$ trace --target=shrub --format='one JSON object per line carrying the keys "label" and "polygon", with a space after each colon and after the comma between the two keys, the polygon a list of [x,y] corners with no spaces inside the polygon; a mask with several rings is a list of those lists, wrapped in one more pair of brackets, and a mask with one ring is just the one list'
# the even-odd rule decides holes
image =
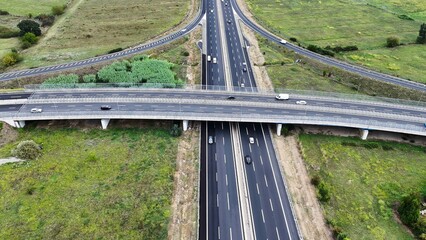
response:
{"label": "shrub", "polygon": [[108,50],[108,54],[119,52],[123,50],[124,49],[120,47],[118,48],[113,49],[109,51]]}
{"label": "shrub", "polygon": [[395,47],[400,45],[400,41],[398,37],[388,37],[386,41],[386,47],[391,48]]}
{"label": "shrub", "polygon": [[188,51],[182,51],[181,55],[182,53],[182,56],[189,56],[190,55]]}
{"label": "shrub", "polygon": [[52,14],[58,16],[63,14],[67,6],[66,5],[63,5],[59,6],[53,6],[51,9]]}
{"label": "shrub", "polygon": [[311,180],[311,184],[317,187],[320,183],[321,181],[321,179],[319,175],[316,175],[312,177]]}
{"label": "shrub", "polygon": [[39,15],[34,18],[38,20],[42,23],[41,24],[42,27],[51,26],[53,25],[55,18],[55,16],[53,15],[41,14]]}
{"label": "shrub", "polygon": [[404,197],[402,200],[401,204],[398,209],[398,211],[401,221],[405,224],[409,226],[414,226],[414,225],[418,220],[420,215],[419,210],[420,212],[420,195],[417,193],[415,193],[414,192]]}
{"label": "shrub", "polygon": [[30,48],[33,44],[29,43],[31,42],[26,41],[22,41],[21,44],[21,48],[24,49]]}
{"label": "shrub", "polygon": [[174,124],[170,130],[170,132],[171,136],[176,137],[177,137],[181,136],[182,132],[182,129],[177,125],[179,124]]}
{"label": "shrub", "polygon": [[96,81],[96,75],[94,74],[87,74],[89,75],[84,75],[82,79],[84,83],[95,83]]}
{"label": "shrub", "polygon": [[38,39],[36,35],[30,32],[26,32],[28,33],[25,33],[23,37],[21,39],[22,42],[27,42],[33,45],[34,43],[35,45],[38,41]]}
{"label": "shrub", "polygon": [[15,53],[12,49],[12,52],[8,53],[4,56],[3,55],[2,62],[3,66],[7,67],[10,66],[14,65],[19,62],[22,61],[22,57],[16,52]]}
{"label": "shrub", "polygon": [[0,15],[9,15],[9,12],[4,10],[0,10]]}
{"label": "shrub", "polygon": [[17,26],[20,30],[20,35],[22,36],[26,33],[30,32],[36,35],[36,36],[40,36],[41,34],[40,25],[36,22],[32,20],[22,20]]}
{"label": "shrub", "polygon": [[328,202],[330,199],[330,194],[328,186],[323,182],[321,181],[318,186],[319,196],[319,200],[322,202]]}
{"label": "shrub", "polygon": [[38,158],[41,154],[41,150],[39,146],[32,140],[26,140],[19,143],[16,149],[13,150],[12,154],[18,158],[28,160],[33,160]]}
{"label": "shrub", "polygon": [[297,42],[297,39],[293,37],[289,38],[289,40],[293,42]]}

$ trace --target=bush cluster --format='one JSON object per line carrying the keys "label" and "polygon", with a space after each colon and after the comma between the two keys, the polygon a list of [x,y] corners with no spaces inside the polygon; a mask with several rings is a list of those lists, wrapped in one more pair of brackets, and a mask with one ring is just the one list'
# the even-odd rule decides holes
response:
{"label": "bush cluster", "polygon": [[0,10],[0,15],[9,15],[9,12],[4,10]]}
{"label": "bush cluster", "polygon": [[41,14],[35,17],[35,19],[39,20],[41,23],[41,27],[43,27],[52,26],[54,22],[55,18],[55,16],[53,15]]}
{"label": "bush cluster", "polygon": [[354,51],[358,50],[358,47],[354,45],[348,45],[350,46],[341,47],[343,46],[338,46],[334,47],[326,46],[325,49],[328,50],[332,51],[337,53],[342,52]]}
{"label": "bush cluster", "polygon": [[60,87],[72,88],[77,87],[94,87],[98,83],[110,83],[115,86],[128,87],[138,84],[145,84],[141,87],[156,87],[171,88],[180,87],[183,85],[183,81],[176,78],[176,74],[172,70],[173,64],[163,60],[151,59],[147,56],[136,56],[130,61],[126,60],[113,63],[100,69],[96,74],[90,74],[86,75],[81,78],[76,74],[62,75],[50,78],[43,82],[42,86],[43,88]]}
{"label": "bush cluster", "polygon": [[22,20],[17,26],[20,30],[20,35],[22,36],[29,32],[35,34],[36,36],[40,36],[41,34],[41,32],[40,25],[36,22],[32,20]]}
{"label": "bush cluster", "polygon": [[174,124],[170,130],[170,132],[171,136],[176,137],[177,137],[181,136],[182,132],[182,129],[177,125],[179,124]]}
{"label": "bush cluster", "polygon": [[51,9],[52,14],[56,16],[62,15],[64,13],[67,6],[68,5],[60,5],[58,6],[53,6]]}
{"label": "bush cluster", "polygon": [[322,55],[332,56],[332,57],[336,54],[333,51],[325,49],[315,45],[309,45],[307,48],[308,50],[318,53]]}

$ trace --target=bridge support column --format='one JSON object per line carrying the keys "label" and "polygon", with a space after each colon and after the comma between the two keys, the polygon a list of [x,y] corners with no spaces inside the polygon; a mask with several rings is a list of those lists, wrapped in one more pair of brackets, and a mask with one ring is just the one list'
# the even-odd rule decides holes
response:
{"label": "bridge support column", "polygon": [[183,131],[187,131],[188,130],[189,120],[183,120]]}
{"label": "bridge support column", "polygon": [[276,124],[277,134],[279,136],[281,136],[282,124],[278,123]]}
{"label": "bridge support column", "polygon": [[360,129],[361,138],[362,140],[366,140],[368,136],[369,132],[369,130],[367,129]]}
{"label": "bridge support column", "polygon": [[107,129],[108,125],[110,121],[110,119],[101,119],[102,130],[103,128],[104,130]]}

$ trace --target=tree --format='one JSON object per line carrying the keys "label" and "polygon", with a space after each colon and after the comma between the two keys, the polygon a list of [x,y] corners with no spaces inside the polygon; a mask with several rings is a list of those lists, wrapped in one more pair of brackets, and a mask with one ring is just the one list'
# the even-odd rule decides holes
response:
{"label": "tree", "polygon": [[386,47],[391,48],[395,47],[400,45],[400,41],[399,38],[395,37],[389,37],[388,36],[387,41]]}
{"label": "tree", "polygon": [[426,24],[424,23],[423,23],[420,28],[419,32],[419,36],[417,38],[416,43],[421,44],[426,44]]}
{"label": "tree", "polygon": [[419,193],[414,192],[406,196],[402,199],[402,202],[398,209],[398,211],[401,221],[405,224],[409,226],[413,226],[418,221],[420,214],[420,197]]}
{"label": "tree", "polygon": [[17,157],[21,159],[29,160],[33,160],[40,156],[41,154],[41,147],[32,140],[26,140],[21,142],[20,142],[17,147],[17,148],[12,151],[12,154]]}
{"label": "tree", "polygon": [[20,35],[22,36],[29,32],[35,34],[33,35],[40,36],[41,34],[41,32],[40,25],[36,22],[32,20],[22,20],[17,26],[21,31],[20,30]]}
{"label": "tree", "polygon": [[61,5],[63,6],[53,6],[51,9],[52,14],[58,16],[63,14],[67,6],[65,5]]}

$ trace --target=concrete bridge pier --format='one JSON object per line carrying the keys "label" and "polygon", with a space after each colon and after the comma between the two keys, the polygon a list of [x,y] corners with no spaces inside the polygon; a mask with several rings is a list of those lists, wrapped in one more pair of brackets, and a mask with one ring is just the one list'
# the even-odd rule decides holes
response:
{"label": "concrete bridge pier", "polygon": [[107,129],[108,125],[110,121],[110,119],[101,119],[102,130],[103,128],[104,130]]}
{"label": "concrete bridge pier", "polygon": [[277,133],[278,136],[281,136],[282,124],[281,123],[277,123],[276,125]]}
{"label": "concrete bridge pier", "polygon": [[369,130],[367,129],[360,129],[361,138],[362,140],[366,140],[368,136],[369,132]]}
{"label": "concrete bridge pier", "polygon": [[5,122],[11,126],[17,128],[23,128],[25,125],[25,121],[21,121],[7,120],[1,120]]}
{"label": "concrete bridge pier", "polygon": [[187,131],[188,130],[189,120],[183,120],[183,131]]}

